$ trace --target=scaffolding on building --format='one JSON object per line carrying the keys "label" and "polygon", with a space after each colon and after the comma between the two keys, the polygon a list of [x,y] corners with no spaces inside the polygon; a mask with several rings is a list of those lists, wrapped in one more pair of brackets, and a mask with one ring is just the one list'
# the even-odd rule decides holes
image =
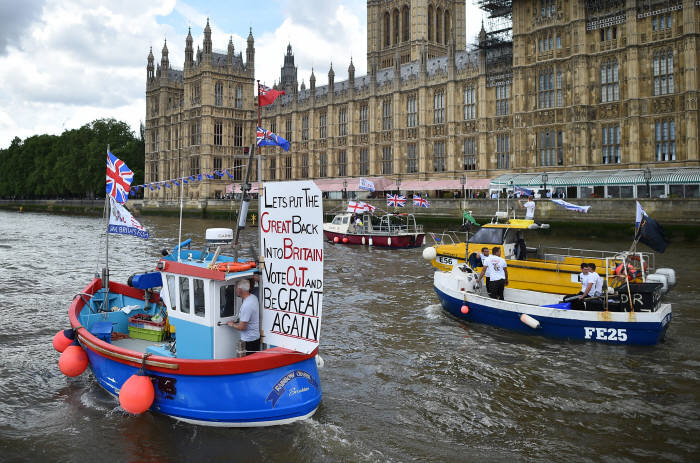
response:
{"label": "scaffolding on building", "polygon": [[480,35],[478,43],[478,47],[486,52],[486,61],[487,67],[511,66],[513,53],[512,50],[512,15],[513,9],[512,4],[512,0],[479,0],[475,3],[488,14],[487,21],[487,27],[484,27],[485,35]]}

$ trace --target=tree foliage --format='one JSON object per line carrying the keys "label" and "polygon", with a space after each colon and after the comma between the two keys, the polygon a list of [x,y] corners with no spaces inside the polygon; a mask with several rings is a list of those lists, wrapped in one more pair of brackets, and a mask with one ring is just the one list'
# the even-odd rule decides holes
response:
{"label": "tree foliage", "polygon": [[135,135],[127,123],[111,119],[98,119],[77,129],[64,131],[61,135],[34,135],[22,141],[16,136],[7,149],[0,149],[0,197],[5,198],[38,199],[45,198],[86,198],[105,197],[106,150],[108,144],[112,153],[125,162],[134,173],[133,185],[142,184],[144,177],[145,146],[143,138]]}

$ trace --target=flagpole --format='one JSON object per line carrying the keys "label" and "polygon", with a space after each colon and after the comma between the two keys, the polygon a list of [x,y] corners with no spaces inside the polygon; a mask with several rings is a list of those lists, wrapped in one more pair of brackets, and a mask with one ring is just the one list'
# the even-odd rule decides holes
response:
{"label": "flagpole", "polygon": [[[111,206],[108,195],[105,189],[105,205],[107,213],[106,216],[106,229],[105,252],[105,266],[102,270],[102,285],[105,292],[105,297],[103,306],[104,310],[107,310],[109,306],[109,268],[108,264],[109,256],[109,224],[111,216]],[[108,143],[107,148],[107,152],[110,153],[110,146]],[[115,180],[113,188],[118,188]]]}

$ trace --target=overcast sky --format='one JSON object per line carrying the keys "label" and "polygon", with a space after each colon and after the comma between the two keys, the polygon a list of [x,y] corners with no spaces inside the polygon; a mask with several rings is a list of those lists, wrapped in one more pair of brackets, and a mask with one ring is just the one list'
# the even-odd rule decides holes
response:
{"label": "overcast sky", "polygon": [[[202,44],[204,27],[209,16],[214,49],[225,50],[231,36],[237,53],[245,50],[245,40],[251,27],[255,38],[256,58],[256,77],[270,85],[278,80],[287,42],[292,44],[299,78],[307,83],[313,65],[318,85],[325,85],[331,60],[338,81],[346,79],[351,56],[358,76],[366,74],[366,0],[272,0],[264,4],[247,1],[187,0],[126,0],[104,1],[76,0],[0,0],[0,148],[6,148],[16,135],[22,139],[35,134],[60,134],[63,130],[77,128],[95,119],[109,117],[128,122],[136,132],[145,115],[145,96],[146,58],[152,45],[156,63],[160,61],[163,42],[167,38],[171,66],[179,69],[183,67],[185,38],[191,25],[195,46]],[[467,0],[467,41],[471,42],[478,32],[484,14]]]}

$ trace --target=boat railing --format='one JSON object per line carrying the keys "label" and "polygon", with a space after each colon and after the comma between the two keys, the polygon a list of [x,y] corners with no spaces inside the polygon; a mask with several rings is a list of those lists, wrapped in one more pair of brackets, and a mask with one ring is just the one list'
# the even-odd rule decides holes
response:
{"label": "boat railing", "polygon": [[[591,258],[603,260],[622,260],[623,253],[616,251],[608,251],[585,249],[566,247],[549,247],[545,248],[538,248],[537,252],[544,262],[555,262],[559,263],[563,262],[568,258],[579,258],[584,261]],[[628,254],[637,256],[641,260],[647,263],[647,266],[652,269],[655,268],[655,254],[646,252],[635,252]]]}
{"label": "boat railing", "polygon": [[[464,232],[454,231],[445,231],[441,233],[428,233],[429,240],[426,240],[427,245],[431,246],[434,245],[453,245],[459,243],[463,243],[465,239],[460,238],[460,234],[464,234]],[[428,244],[430,240],[433,244]]]}

